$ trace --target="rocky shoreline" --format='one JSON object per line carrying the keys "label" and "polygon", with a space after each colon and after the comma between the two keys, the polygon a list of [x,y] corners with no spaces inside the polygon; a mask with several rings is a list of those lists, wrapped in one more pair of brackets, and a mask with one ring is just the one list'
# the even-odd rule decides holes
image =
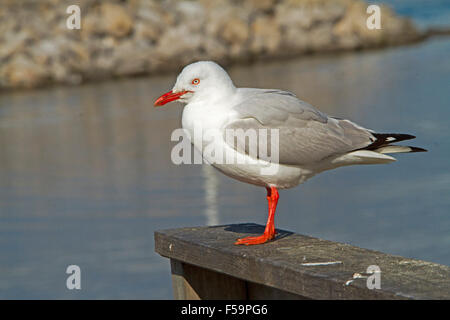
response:
{"label": "rocky shoreline", "polygon": [[[0,10],[0,89],[31,88],[53,83],[74,84],[100,79],[148,74],[177,69],[191,61],[208,59],[217,61],[225,65],[235,62],[267,58],[278,58],[309,53],[364,49],[411,43],[422,39],[427,35],[420,31],[407,19],[396,16],[388,7],[381,6],[382,30],[369,30],[366,25],[368,4],[359,0],[199,0],[195,1],[157,0],[102,1],[94,0],[67,1],[49,0],[4,0]],[[67,18],[66,7],[76,3],[81,9],[81,30],[69,30],[66,25]]]}

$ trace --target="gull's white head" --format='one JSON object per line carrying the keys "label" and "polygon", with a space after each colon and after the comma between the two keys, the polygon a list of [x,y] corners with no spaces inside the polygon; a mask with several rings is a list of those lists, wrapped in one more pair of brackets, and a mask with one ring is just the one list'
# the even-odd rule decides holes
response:
{"label": "gull's white head", "polygon": [[210,61],[199,61],[185,66],[182,71],[178,76],[175,84],[172,90],[161,96],[154,103],[155,106],[161,106],[169,102],[177,100],[184,103],[188,103],[200,101],[206,101],[210,102],[219,99],[232,95],[236,89],[232,81],[226,71],[221,66],[214,62]]}

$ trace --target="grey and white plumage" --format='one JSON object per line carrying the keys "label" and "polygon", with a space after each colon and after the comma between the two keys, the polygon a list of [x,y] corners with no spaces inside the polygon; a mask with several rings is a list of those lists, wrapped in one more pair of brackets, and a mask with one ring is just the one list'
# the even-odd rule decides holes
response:
{"label": "grey and white plumage", "polygon": [[298,99],[295,95],[289,92],[277,90],[238,89],[237,93],[241,96],[242,102],[233,107],[239,116],[226,126],[226,128],[263,129],[279,129],[279,163],[289,165],[306,165],[319,162],[334,155],[339,155],[365,147],[369,145],[376,140],[371,132],[347,120],[339,120],[328,116],[307,103]]}
{"label": "grey and white plumage", "polygon": [[[234,152],[237,158],[251,157],[247,148],[238,148],[245,145],[245,141],[226,141],[225,136],[226,129],[268,129],[277,129],[279,134],[279,164],[275,175],[262,175],[260,169],[269,164],[260,158],[258,164],[216,164],[205,156],[205,160],[225,174],[241,181],[266,187],[291,188],[305,181],[316,174],[326,170],[348,165],[389,163],[396,160],[389,153],[426,151],[423,149],[406,146],[391,145],[398,141],[414,138],[414,136],[402,134],[379,134],[358,125],[348,120],[331,117],[296,97],[293,93],[276,89],[236,88],[225,70],[213,62],[203,61],[186,66],[178,77],[172,92],[187,92],[180,96],[180,101],[186,103],[183,113],[182,125],[193,137],[195,127],[199,126],[204,130],[213,129],[218,130],[223,134],[223,138],[213,142],[225,152]],[[203,150],[209,141],[192,141],[196,148]],[[199,84],[194,85],[192,79],[199,79]]]}

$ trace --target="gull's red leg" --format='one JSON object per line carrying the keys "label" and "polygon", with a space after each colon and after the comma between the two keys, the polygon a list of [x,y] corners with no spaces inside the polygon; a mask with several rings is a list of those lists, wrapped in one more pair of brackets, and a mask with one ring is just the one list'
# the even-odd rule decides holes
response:
{"label": "gull's red leg", "polygon": [[275,213],[279,196],[277,189],[274,187],[267,188],[267,196],[269,211],[268,218],[266,226],[264,233],[260,236],[252,236],[239,239],[234,243],[237,245],[243,244],[244,245],[250,245],[261,244],[266,242],[274,238],[276,233],[275,228],[274,221]]}

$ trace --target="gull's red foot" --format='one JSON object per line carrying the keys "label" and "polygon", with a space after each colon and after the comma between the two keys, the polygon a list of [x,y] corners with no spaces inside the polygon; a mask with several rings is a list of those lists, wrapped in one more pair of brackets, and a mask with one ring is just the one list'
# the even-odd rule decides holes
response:
{"label": "gull's red foot", "polygon": [[251,236],[243,238],[237,239],[237,241],[233,244],[238,245],[253,245],[262,244],[268,241],[273,239],[275,236],[275,234],[272,235],[264,233],[265,234],[263,234],[259,236]]}
{"label": "gull's red foot", "polygon": [[267,188],[267,198],[269,206],[269,214],[265,230],[263,234],[259,236],[252,236],[238,239],[234,244],[237,245],[254,245],[266,243],[268,241],[274,239],[277,232],[275,231],[274,218],[276,208],[279,196],[276,188],[274,187]]}

